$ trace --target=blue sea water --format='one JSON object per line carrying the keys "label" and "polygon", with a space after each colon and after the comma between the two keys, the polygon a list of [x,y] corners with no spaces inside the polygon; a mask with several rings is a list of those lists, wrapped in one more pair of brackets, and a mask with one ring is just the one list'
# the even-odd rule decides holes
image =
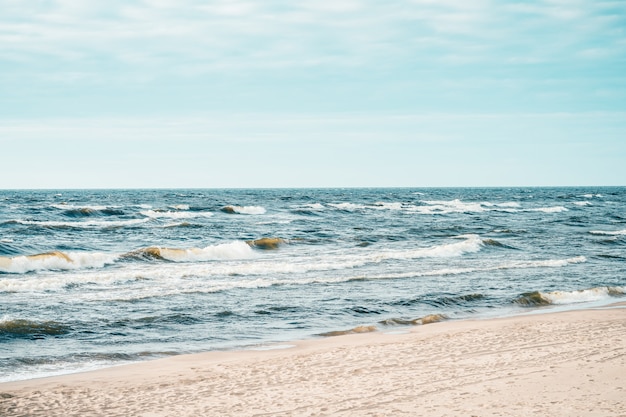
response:
{"label": "blue sea water", "polygon": [[177,354],[213,350],[249,348],[368,326],[384,331],[434,320],[508,315],[525,312],[601,305],[617,301],[626,293],[626,187],[592,188],[333,189],[0,191],[0,382],[70,372]]}

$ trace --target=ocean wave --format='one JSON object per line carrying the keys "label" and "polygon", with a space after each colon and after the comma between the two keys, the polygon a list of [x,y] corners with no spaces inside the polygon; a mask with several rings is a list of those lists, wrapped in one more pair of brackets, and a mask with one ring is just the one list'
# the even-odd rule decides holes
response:
{"label": "ocean wave", "polygon": [[305,204],[294,207],[294,208],[301,209],[312,210],[316,211],[320,211],[325,209],[325,207],[323,204],[319,203],[312,203],[308,204]]}
{"label": "ocean wave", "polygon": [[32,255],[9,257],[0,257],[0,272],[21,274],[33,271],[52,270],[69,270],[89,268],[102,268],[104,265],[114,263],[118,256],[100,253],[89,253],[77,252],[65,253],[57,251]]}
{"label": "ocean wave", "polygon": [[485,246],[489,246],[494,247],[508,249],[516,249],[515,247],[508,245],[505,244],[497,240],[493,239],[485,239],[482,241]]}
{"label": "ocean wave", "polygon": [[322,212],[327,208],[320,203],[311,203],[309,204],[304,204],[300,205],[292,206],[291,207],[292,212],[296,214],[311,215],[317,215]]}
{"label": "ocean wave", "polygon": [[516,212],[520,206],[520,204],[516,202],[493,203],[489,202],[464,202],[458,199],[453,200],[426,200],[421,202],[427,205],[425,206],[413,206],[412,211],[415,211],[421,214],[440,214],[463,213],[479,213],[489,211],[501,211]]}
{"label": "ocean wave", "polygon": [[371,204],[363,204],[350,202],[336,203],[329,203],[328,206],[341,211],[351,212],[367,210],[376,210],[399,211],[410,213],[426,215],[443,215],[461,213],[473,213],[496,212],[516,213],[531,212],[557,213],[569,210],[565,207],[561,206],[529,208],[524,208],[519,202],[503,202],[497,203],[485,201],[479,202],[465,202],[458,199],[452,200],[423,200],[419,202],[422,204],[410,204],[402,202],[378,202]]}
{"label": "ocean wave", "polygon": [[478,272],[489,272],[501,270],[516,269],[551,268],[564,267],[573,264],[582,263],[587,261],[586,257],[581,256],[564,259],[554,259],[527,261],[511,261],[493,266],[477,267],[453,268],[447,268],[435,269],[427,271],[414,271],[398,273],[390,273],[357,277],[352,279],[358,280],[369,279],[396,279],[422,277],[441,276],[468,274]]}
{"label": "ocean wave", "polygon": [[187,204],[179,204],[170,206],[169,207],[176,210],[181,210],[185,211],[186,210],[190,210],[190,206]]}
{"label": "ocean wave", "polygon": [[372,325],[373,326],[358,326],[354,328],[348,330],[332,331],[319,334],[319,336],[326,337],[331,337],[347,335],[352,334],[357,334],[373,332],[377,331],[378,329],[377,327]]}
{"label": "ocean wave", "polygon": [[430,324],[447,320],[449,318],[443,314],[431,314],[426,316],[414,319],[410,319],[394,318],[384,320],[380,322],[380,324],[387,325],[413,325],[411,326],[419,325],[423,325]]}
{"label": "ocean wave", "polygon": [[47,221],[25,220],[17,220],[9,221],[10,223],[49,228],[109,228],[133,226],[139,225],[147,222],[151,219],[132,219],[128,220],[119,220],[115,221],[103,220],[73,221]]}
{"label": "ocean wave", "polygon": [[276,249],[283,244],[287,243],[284,239],[280,238],[263,238],[251,241],[245,242],[252,247],[267,250],[272,249]]}
{"label": "ocean wave", "polygon": [[566,207],[560,206],[555,206],[553,207],[546,207],[534,208],[524,209],[524,211],[533,212],[553,213],[557,213],[569,211]]}
{"label": "ocean wave", "polygon": [[433,215],[437,214],[442,215],[458,213],[504,212],[509,213],[532,212],[536,211],[548,213],[556,213],[564,211],[568,211],[568,209],[562,206],[550,207],[528,208],[523,208],[519,202],[504,202],[500,203],[484,202],[464,202],[458,199],[452,200],[426,200],[421,202],[426,205],[416,206],[408,206],[404,208],[410,211],[420,214]]}
{"label": "ocean wave", "polygon": [[560,291],[544,292],[536,291],[522,294],[521,296],[512,301],[515,303],[524,306],[531,306],[554,305],[571,304],[598,301],[615,297],[624,296],[626,293],[626,288],[622,287],[610,287],[598,287],[581,290],[569,291]]}
{"label": "ocean wave", "polygon": [[248,259],[254,256],[254,253],[249,245],[244,242],[238,241],[208,246],[204,248],[190,248],[186,249],[155,247],[149,247],[136,250],[120,256],[122,259],[151,259],[166,260],[174,262],[188,262],[217,260]]}
{"label": "ocean wave", "polygon": [[54,204],[50,206],[53,208],[58,209],[63,211],[63,215],[67,217],[78,218],[84,217],[105,216],[115,216],[124,215],[125,213],[120,206],[109,206],[89,205],[79,206],[64,203],[60,204]]}
{"label": "ocean wave", "polygon": [[14,245],[11,243],[15,243],[12,240],[8,239],[3,239],[1,240],[0,241],[0,256],[3,255],[15,255],[19,253],[20,252],[18,248]]}
{"label": "ocean wave", "polygon": [[213,216],[213,212],[189,211],[175,211],[153,210],[140,211],[142,215],[152,219],[164,218],[177,219],[185,219],[205,217],[209,217]]}
{"label": "ocean wave", "polygon": [[[111,254],[88,252],[66,252],[55,251],[32,255],[26,255],[10,257],[0,256],[0,273],[21,274],[36,271],[57,271],[102,268],[107,265],[113,264],[120,260],[151,260],[155,259],[176,262],[193,262],[215,260],[249,259],[255,256],[250,244],[240,241],[197,248],[180,249],[176,248],[149,247],[136,250],[123,254]],[[263,241],[259,240],[258,245],[263,246]]]}
{"label": "ocean wave", "polygon": [[602,235],[617,236],[626,235],[626,228],[625,230],[613,231],[591,231],[588,233],[595,235]]}
{"label": "ocean wave", "polygon": [[0,338],[19,338],[24,337],[37,339],[47,336],[56,336],[66,334],[71,331],[71,327],[55,321],[39,321],[24,319],[12,319],[5,317],[0,320]]}
{"label": "ocean wave", "polygon": [[221,211],[231,214],[237,214],[258,215],[265,214],[267,210],[263,207],[259,206],[233,206],[229,205],[222,208]]}
{"label": "ocean wave", "polygon": [[60,203],[58,204],[53,204],[49,207],[55,208],[61,210],[82,210],[101,211],[109,209],[118,209],[122,206],[113,206],[91,205],[78,205],[80,206],[64,203]]}

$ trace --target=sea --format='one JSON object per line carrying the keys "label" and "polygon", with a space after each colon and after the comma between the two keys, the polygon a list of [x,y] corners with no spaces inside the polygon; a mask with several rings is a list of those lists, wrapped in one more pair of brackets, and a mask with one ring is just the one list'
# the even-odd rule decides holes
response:
{"label": "sea", "polygon": [[209,351],[286,348],[294,341],[365,331],[401,332],[442,320],[477,319],[601,307],[626,299],[626,187],[554,188],[367,188],[323,189],[175,189],[137,190],[0,190],[0,382],[13,381],[82,371],[181,354]]}

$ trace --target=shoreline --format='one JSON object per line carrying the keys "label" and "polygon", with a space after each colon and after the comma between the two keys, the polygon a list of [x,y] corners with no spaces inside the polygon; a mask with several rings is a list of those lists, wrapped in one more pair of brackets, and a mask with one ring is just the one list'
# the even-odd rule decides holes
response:
{"label": "shoreline", "polygon": [[452,320],[405,328],[400,331],[380,331],[282,343],[256,350],[217,351],[182,355],[70,374],[0,383],[0,415],[164,415],[191,416],[195,415],[248,416],[340,415],[349,416],[374,415],[485,415],[618,416],[626,416],[626,302],[599,308],[517,315],[501,318]]}

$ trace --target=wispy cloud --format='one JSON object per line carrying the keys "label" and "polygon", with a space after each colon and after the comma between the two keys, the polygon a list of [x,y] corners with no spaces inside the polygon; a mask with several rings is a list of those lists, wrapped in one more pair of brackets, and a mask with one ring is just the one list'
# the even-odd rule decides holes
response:
{"label": "wispy cloud", "polygon": [[160,102],[163,108],[213,110],[228,103],[246,110],[275,107],[317,111],[332,107],[361,110],[365,108],[470,111],[480,106],[487,110],[517,106],[519,111],[578,106],[585,110],[605,110],[626,103],[626,83],[623,72],[626,49],[626,14],[621,0],[522,0],[517,2],[436,0],[397,0],[382,3],[362,0],[308,0],[295,2],[236,0],[113,0],[105,2],[70,0],[31,2],[0,0],[0,90],[0,110],[5,114],[39,108],[53,113],[67,105],[68,114],[88,108],[104,109],[111,113],[153,108]]}
{"label": "wispy cloud", "polygon": [[[614,29],[625,23],[626,17],[615,2],[571,1],[533,1],[508,4],[487,0],[467,2],[418,0],[376,3],[360,1],[308,1],[286,4],[278,1],[254,2],[239,0],[209,2],[154,0],[122,2],[86,2],[66,0],[46,3],[3,0],[0,5],[4,13],[0,20],[0,52],[6,61],[18,57],[36,59],[55,57],[63,62],[112,60],[132,67],[162,63],[174,68],[196,63],[208,71],[212,65],[221,70],[227,67],[243,70],[256,67],[275,67],[277,62],[284,66],[347,65],[353,61],[370,66],[382,59],[403,61],[413,56],[433,57],[472,56],[488,59],[488,52],[511,47],[535,60],[547,59],[555,49],[574,44],[602,43],[605,50],[617,49],[623,53],[625,35]],[[439,49],[435,50],[424,39],[430,39]],[[559,31],[558,39],[549,34]],[[475,50],[483,46],[482,56]]]}

